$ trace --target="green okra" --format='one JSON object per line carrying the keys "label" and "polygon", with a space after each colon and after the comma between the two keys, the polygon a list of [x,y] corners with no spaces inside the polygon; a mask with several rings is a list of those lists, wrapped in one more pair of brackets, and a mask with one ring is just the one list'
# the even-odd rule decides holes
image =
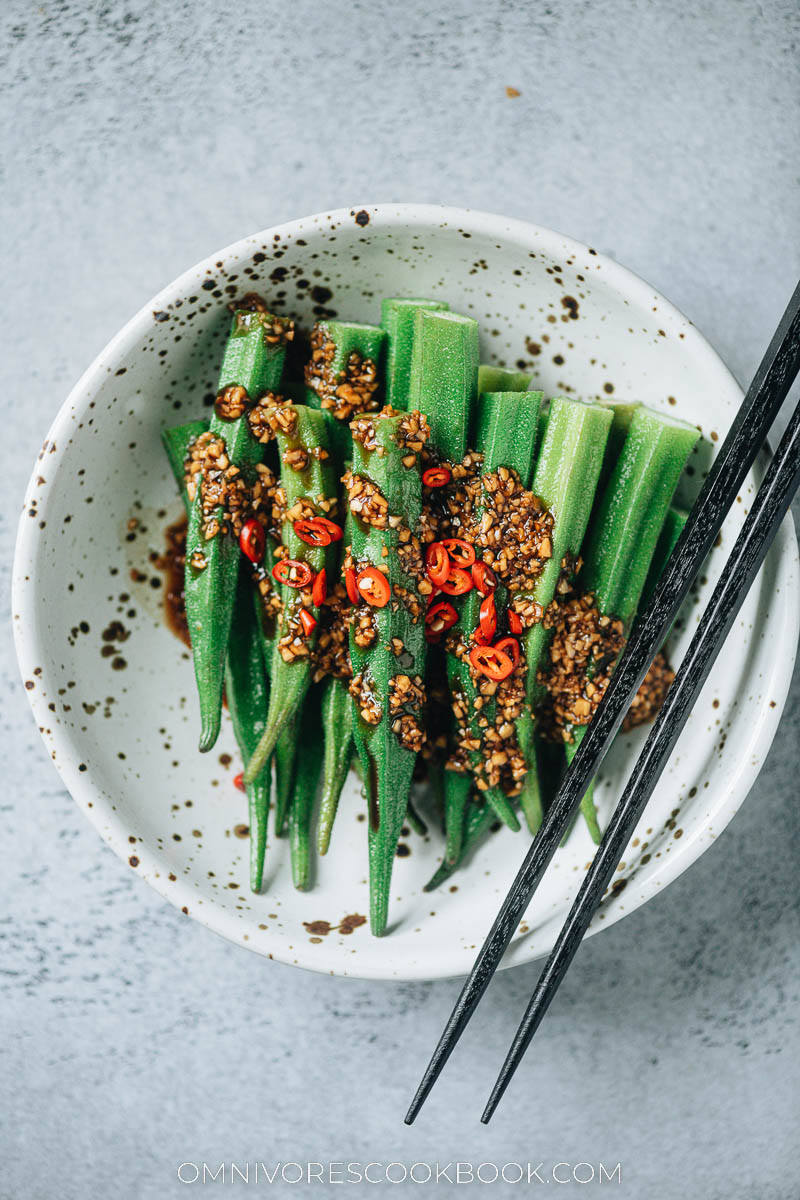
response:
{"label": "green okra", "polygon": [[346,681],[336,677],[329,677],[324,683],[321,701],[321,721],[324,739],[323,785],[317,834],[317,848],[320,855],[325,855],[328,851],[333,824],[342,790],[348,774],[354,751],[353,738],[353,706]]}
{"label": "green okra", "polygon": [[476,320],[453,313],[419,309],[415,315],[415,321],[409,397],[409,409],[420,411],[426,416],[430,430],[429,446],[441,459],[457,462],[462,460],[466,452],[471,419],[477,398],[477,378],[479,362],[478,327]]}
{"label": "green okra", "polygon": [[454,866],[460,861],[462,850],[468,805],[475,788],[474,776],[469,772],[458,772],[444,768],[443,777],[445,832],[445,862]]}
{"label": "green okra", "polygon": [[420,814],[411,798],[409,798],[406,815],[406,820],[411,829],[419,836],[423,837],[428,833],[428,828],[426,823]]}
{"label": "green okra", "polygon": [[508,369],[492,365],[480,364],[478,374],[478,394],[505,392],[525,392],[528,388],[533,375],[526,372]]}
{"label": "green okra", "polygon": [[[321,704],[321,719],[324,742],[323,776],[322,795],[317,833],[317,847],[320,855],[326,855],[340,798],[350,767],[357,756],[353,739],[353,709],[347,679],[331,677],[324,682]],[[349,546],[352,541],[353,519],[347,505],[345,509],[343,546]],[[337,460],[337,471],[352,469],[352,439],[348,429],[349,447],[346,461]],[[335,422],[333,417],[328,417],[328,426]]]}
{"label": "green okra", "polygon": [[[290,807],[296,760],[299,748],[298,735],[300,712],[296,711],[286,723],[278,736],[272,758],[275,774],[274,832],[277,837],[283,836]],[[268,770],[262,774],[269,775]]]}
{"label": "green okra", "polygon": [[696,427],[642,406],[633,415],[626,439],[607,486],[595,511],[582,551],[583,563],[581,585],[583,591],[592,593],[601,612],[621,620],[626,634],[634,618],[656,546],[676,487],[699,433]]}
{"label": "green okra", "polygon": [[[438,458],[459,463],[467,452],[468,436],[477,400],[477,384],[479,363],[478,326],[474,320],[454,313],[419,309],[415,315],[408,405],[426,416],[431,431],[428,447]],[[455,773],[445,770],[443,781],[446,826],[451,857],[457,854],[460,845],[467,786],[455,778]],[[439,665],[438,657],[432,656],[432,664]]]}
{"label": "green okra", "polygon": [[[287,547],[289,559],[307,564],[314,576],[324,567],[329,582],[335,580],[339,554],[339,542],[320,548],[307,544],[295,533],[294,524],[305,502],[318,514],[338,520],[335,502],[337,494],[336,472],[331,462],[326,414],[301,405],[283,405],[277,412],[279,416],[276,438],[281,462],[281,484],[285,494],[285,517],[282,528],[282,543]],[[303,635],[299,615],[303,607],[310,611],[305,591],[280,584],[283,606],[277,625],[269,673],[271,680],[269,709],[265,731],[245,771],[245,782],[257,778],[266,768],[283,727],[299,709],[308,690],[312,675],[311,655],[316,643],[316,629],[308,636]],[[306,465],[299,469],[291,464],[296,453],[303,455]]]}
{"label": "green okra", "polygon": [[465,816],[463,837],[459,857],[452,863],[445,857],[436,872],[424,887],[425,892],[433,891],[449,878],[463,862],[466,857],[496,825],[499,829],[497,817],[491,806],[481,801],[472,801],[467,807]]}
{"label": "green okra", "polygon": [[362,413],[380,407],[383,360],[387,334],[380,326],[333,320],[318,321],[311,334],[312,356],[305,370],[306,402],[312,408],[321,408],[332,418],[329,433],[332,449],[341,461],[351,454],[350,420]]}
{"label": "green okra", "polygon": [[[474,443],[476,450],[483,455],[482,470],[484,477],[504,466],[516,472],[523,487],[527,487],[532,472],[542,392],[524,391],[519,393],[505,392],[481,394],[476,410]],[[480,693],[473,678],[468,659],[448,655],[447,666],[451,694],[458,694],[467,707],[470,735],[482,745],[469,756],[480,789],[482,784],[485,797],[500,819],[514,831],[520,828],[513,804],[498,785],[487,789],[481,777],[481,764],[487,753],[481,729],[494,725],[497,705],[493,697],[481,698],[481,712],[476,711],[476,701]],[[469,645],[479,622],[479,610],[484,597],[473,588],[462,600],[457,628],[463,641]],[[494,594],[501,629],[509,596],[504,586],[499,585]],[[475,516],[478,521],[483,514],[483,506],[479,501]],[[448,812],[454,817],[454,803],[449,803]],[[451,787],[450,797],[452,802],[456,793]]]}
{"label": "green okra", "polygon": [[290,853],[293,883],[297,890],[307,890],[310,884],[311,836],[314,806],[323,760],[322,732],[320,722],[320,686],[314,684],[304,704],[299,724],[299,740],[301,751],[296,753],[289,816]]}
{"label": "green okra", "polygon": [[[595,513],[582,551],[583,565],[580,580],[582,591],[593,594],[599,613],[620,620],[626,637],[633,622],[674,492],[699,433],[695,427],[642,406],[634,412],[624,444]],[[594,839],[598,843],[601,835],[590,788],[581,807]],[[588,726],[577,726],[572,731],[574,739],[566,744],[567,762],[572,761]]]}
{"label": "green okra", "polygon": [[688,518],[688,513],[680,509],[671,507],[667,513],[654,553],[639,605],[640,612],[648,605],[658,581],[668,561]]}
{"label": "green okra", "polygon": [[[224,687],[236,739],[245,764],[253,751],[265,727],[268,701],[268,680],[266,674],[257,614],[258,598],[246,574],[240,571],[227,652]],[[246,787],[249,810],[250,848],[250,886],[253,891],[259,891],[262,883],[266,841],[266,830],[271,781],[268,772],[265,777],[255,781]],[[197,421],[163,431],[162,438],[188,514],[190,504],[184,481],[184,464],[192,441],[208,428],[208,421]]]}
{"label": "green okra", "polygon": [[414,298],[385,298],[381,306],[381,326],[387,334],[385,375],[386,383],[385,399],[388,405],[398,410],[408,410],[415,314],[418,310],[445,311],[449,308],[447,302]]}
{"label": "green okra", "polygon": [[[418,459],[410,466],[402,435],[406,417],[372,415],[373,433],[366,444],[356,441],[353,447],[353,480],[364,479],[376,487],[387,502],[387,528],[365,523],[351,496],[352,539],[351,557],[358,572],[370,567],[384,570],[392,595],[382,607],[360,606],[361,615],[371,614],[376,636],[370,648],[359,647],[355,639],[355,625],[351,627],[350,651],[354,676],[354,740],[361,761],[368,801],[368,834],[370,873],[370,921],[373,934],[380,935],[386,930],[390,883],[398,839],[405,819],[416,753],[408,744],[407,732],[419,724],[425,665],[424,605],[417,590],[417,582],[400,552],[407,533],[414,534],[421,512],[422,485]],[[408,716],[413,727],[406,732],[400,723]],[[401,517],[400,527],[393,527],[395,514]]]}
{"label": "green okra", "polygon": [[[209,539],[199,479],[190,512],[187,533],[185,580],[186,615],[190,634],[201,715],[200,751],[212,749],[220,729],[224,670],[241,557],[237,541],[226,532],[222,506],[213,514],[219,528]],[[235,312],[219,378],[219,391],[229,386],[242,386],[252,400],[279,386],[284,362],[286,339],[293,334],[290,320],[259,311],[240,309]],[[228,462],[247,477],[263,458],[263,446],[251,435],[247,410],[237,419],[224,419],[215,412],[210,421],[209,434],[223,441]]]}
{"label": "green okra", "polygon": [[[603,407],[564,397],[551,400],[544,438],[538,455],[531,488],[553,515],[552,554],[536,581],[529,598],[544,609],[553,601],[562,571],[562,562],[571,558],[577,559],[588,523],[613,414]],[[532,710],[542,699],[542,689],[537,682],[537,674],[550,639],[550,634],[541,621],[528,628],[523,636],[526,665],[526,699]],[[535,763],[534,735],[535,723],[526,712],[517,722],[517,737],[526,762],[533,768]],[[532,768],[525,779],[520,804],[527,818],[535,825],[538,801],[535,795],[540,785]]]}

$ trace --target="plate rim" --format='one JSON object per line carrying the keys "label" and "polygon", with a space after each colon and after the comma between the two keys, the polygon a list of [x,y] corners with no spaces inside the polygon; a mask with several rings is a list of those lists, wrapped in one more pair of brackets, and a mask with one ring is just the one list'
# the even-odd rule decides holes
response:
{"label": "plate rim", "polygon": [[[101,350],[68,393],[50,425],[44,444],[62,441],[70,421],[88,405],[92,383],[108,369],[106,364],[140,341],[156,312],[217,261],[246,254],[254,243],[291,236],[310,223],[352,221],[353,213],[365,209],[371,217],[379,216],[380,227],[457,223],[473,232],[512,235],[525,242],[558,243],[558,252],[589,253],[589,245],[538,224],[487,212],[442,205],[391,203],[350,206],[299,218],[244,236],[189,267],[142,306]],[[753,724],[750,753],[740,759],[740,766],[713,815],[720,825],[696,830],[641,883],[640,894],[609,906],[603,922],[594,921],[587,936],[609,927],[653,898],[703,854],[740,809],[765,761],[782,716],[790,685],[800,631],[800,604],[791,604],[787,598],[797,594],[800,577],[794,522],[790,511],[779,530],[768,557],[774,560],[784,597],[782,646],[790,645],[792,653],[773,656],[771,675],[762,682],[776,706],[762,705]],[[326,975],[403,982],[463,977],[444,953],[438,967],[410,965],[396,975],[380,965],[360,964],[356,956],[353,972],[345,969],[345,959],[334,943],[299,962],[281,942],[258,945],[226,911],[215,907],[200,909],[193,888],[180,878],[170,881],[146,846],[136,848],[140,863],[137,873],[165,900],[223,938],[265,957]],[[25,689],[37,726],[49,725],[52,732],[41,736],[70,795],[110,848],[127,864],[130,848],[120,815],[113,811],[89,771],[80,774],[68,731],[57,714],[50,711],[38,689]],[[35,609],[38,523],[24,520],[29,498],[36,487],[38,459],[31,473],[18,526],[12,570],[12,622],[17,663],[24,683],[26,661],[37,659],[40,644]],[[727,366],[705,337],[675,305],[634,272],[598,251],[592,251],[606,275],[627,296],[657,300],[662,321],[683,325],[693,355],[703,357],[718,378],[726,402],[737,406],[744,394]],[[532,961],[541,954],[526,953],[524,940],[507,952],[502,969]]]}

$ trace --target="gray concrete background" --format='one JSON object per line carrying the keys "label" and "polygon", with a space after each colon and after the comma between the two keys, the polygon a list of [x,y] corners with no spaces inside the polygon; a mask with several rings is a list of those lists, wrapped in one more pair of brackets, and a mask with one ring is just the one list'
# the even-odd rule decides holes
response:
{"label": "gray concrete background", "polygon": [[[7,497],[1,516],[4,608],[19,501],[41,438],[71,385],[113,332],[164,283],[215,248],[280,220],[354,202],[411,199],[477,207],[531,219],[589,242],[638,271],[688,313],[743,381],[749,378],[798,276],[798,10],[791,2],[601,3],[309,3],[266,0],[96,3],[9,0],[2,6],[3,186],[3,353],[0,359]],[[414,1129],[401,1117],[458,986],[452,983],[395,986],[322,978],[260,960],[188,922],[135,879],[80,817],[47,758],[24,700],[7,631],[3,636],[0,964],[0,1196],[162,1197],[182,1192],[175,1171],[181,1161],[489,1161],[622,1163],[622,1187],[633,1198],[797,1196],[798,1052],[797,794],[800,688],[796,684],[775,746],[745,808],[715,847],[665,894],[584,947],[520,1075],[488,1131],[477,1123],[481,1105],[537,973],[534,965],[501,976]]]}

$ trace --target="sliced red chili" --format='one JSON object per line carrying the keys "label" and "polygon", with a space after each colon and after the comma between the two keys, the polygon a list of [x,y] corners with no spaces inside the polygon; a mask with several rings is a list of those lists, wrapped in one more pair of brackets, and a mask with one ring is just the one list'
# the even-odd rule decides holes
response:
{"label": "sliced red chili", "polygon": [[276,563],[272,570],[273,577],[279,582],[291,588],[300,589],[306,586],[311,581],[313,574],[311,567],[306,563],[293,559],[285,558]]}
{"label": "sliced red chili", "polygon": [[440,466],[427,468],[422,475],[422,481],[424,485],[433,488],[437,488],[445,486],[452,480],[452,472],[448,467]]}
{"label": "sliced red chili", "polygon": [[316,576],[312,588],[312,601],[314,605],[318,607],[322,605],[326,598],[327,594],[326,571],[323,567]]}
{"label": "sliced red chili", "polygon": [[294,531],[298,538],[307,544],[317,547],[324,547],[330,545],[332,540],[329,532],[320,522],[319,518],[306,518],[296,520],[293,524]]}
{"label": "sliced red chili", "polygon": [[322,516],[313,518],[314,523],[319,527],[323,528],[329,534],[331,542],[337,542],[341,540],[343,536],[343,530],[339,525],[327,518]]}
{"label": "sliced red chili", "polygon": [[357,573],[353,566],[346,568],[344,575],[346,591],[349,599],[352,604],[357,605],[361,604],[361,597],[357,587]]}
{"label": "sliced red chili", "polygon": [[471,567],[475,562],[476,557],[474,548],[470,543],[463,539],[457,538],[447,538],[442,540],[442,544],[445,548],[451,560],[456,566],[466,568]]}
{"label": "sliced red chili", "polygon": [[452,565],[447,551],[442,542],[433,542],[426,548],[426,566],[428,577],[435,586],[441,587],[449,577]]}
{"label": "sliced red chili", "polygon": [[521,653],[519,643],[514,637],[507,636],[494,643],[494,648],[507,655],[512,661],[514,667],[516,667],[519,661]]}
{"label": "sliced red chili", "polygon": [[482,646],[487,646],[491,644],[491,639],[486,639],[479,628],[477,628],[473,631],[472,640],[475,645]]}
{"label": "sliced red chili", "polygon": [[497,586],[497,576],[490,566],[480,561],[476,561],[472,566],[472,575],[475,588],[484,596],[495,590]]}
{"label": "sliced red chili", "polygon": [[442,591],[448,595],[462,595],[470,591],[473,585],[471,575],[467,570],[457,567],[453,567],[448,577],[440,586]]}
{"label": "sliced red chili", "polygon": [[308,637],[312,634],[317,625],[317,620],[309,610],[305,608],[301,608],[298,615],[300,623],[302,627],[304,635]]}
{"label": "sliced red chili", "polygon": [[256,518],[251,518],[244,522],[240,534],[239,542],[241,550],[252,563],[260,563],[264,556],[266,545],[265,530]]}
{"label": "sliced red chili", "polygon": [[520,635],[523,631],[523,623],[521,617],[513,610],[508,610],[508,626],[512,634]]}
{"label": "sliced red chili", "polygon": [[489,646],[475,645],[470,652],[470,661],[473,668],[491,680],[498,682],[508,677],[514,669],[513,663],[510,657],[496,646]]}
{"label": "sliced red chili", "polygon": [[391,596],[391,591],[389,583],[385,575],[378,569],[374,567],[367,567],[357,575],[356,585],[361,596],[369,604],[375,607],[384,607],[388,602]]}
{"label": "sliced red chili", "polygon": [[447,601],[437,601],[429,607],[425,617],[426,635],[429,640],[436,638],[441,634],[455,625],[459,619],[456,609]]}
{"label": "sliced red chili", "polygon": [[489,641],[493,639],[497,630],[497,610],[494,596],[491,592],[481,603],[479,611],[479,622],[480,630],[484,637]]}
{"label": "sliced red chili", "polygon": [[245,788],[243,776],[243,772],[239,772],[233,779],[233,783],[235,787],[241,791],[245,791]]}

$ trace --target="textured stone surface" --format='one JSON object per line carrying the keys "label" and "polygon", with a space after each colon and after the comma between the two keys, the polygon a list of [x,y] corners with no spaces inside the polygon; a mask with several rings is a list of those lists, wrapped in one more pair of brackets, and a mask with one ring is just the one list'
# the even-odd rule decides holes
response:
{"label": "textured stone surface", "polygon": [[[796,235],[800,211],[792,147],[800,113],[795,5],[714,0],[692,7],[665,3],[453,4],[239,0],[228,19],[208,0],[167,4],[7,1],[0,14],[5,163],[0,215],[6,239],[2,296],[6,348],[0,360],[5,433],[14,439],[1,522],[4,608],[19,499],[45,429],[76,377],[130,314],[187,265],[243,234],[294,216],[354,202],[412,198],[502,211],[572,233],[637,270],[689,314],[742,379],[749,378],[799,273]],[[798,1069],[797,775],[800,690],[796,682],[778,739],[746,806],[714,849],[657,900],[586,945],[493,1125],[480,1127],[478,1114],[536,975],[535,964],[502,976],[413,1130],[401,1117],[458,985],[380,985],[317,977],[263,961],[223,943],[164,904],[111,854],[75,810],[42,748],[21,689],[7,631],[3,636],[0,958],[0,1196],[161,1197],[179,1192],[179,1162],[329,1160],[622,1163],[625,1193],[636,1197],[796,1195],[793,1143],[800,1111]]]}

